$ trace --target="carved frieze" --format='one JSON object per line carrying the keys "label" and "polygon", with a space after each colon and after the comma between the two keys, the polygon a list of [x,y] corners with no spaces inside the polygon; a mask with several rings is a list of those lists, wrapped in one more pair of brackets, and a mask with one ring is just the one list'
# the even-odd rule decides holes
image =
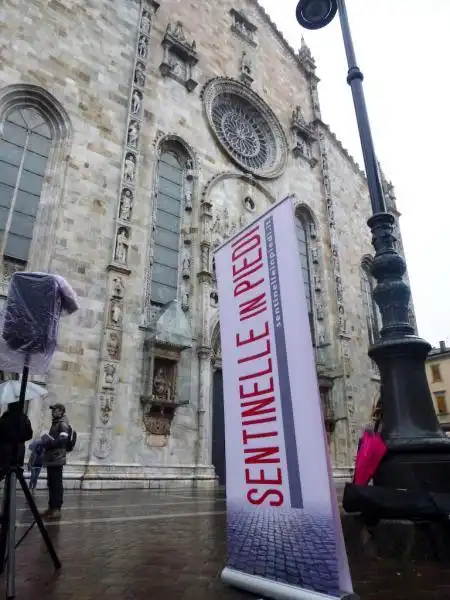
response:
{"label": "carved frieze", "polygon": [[188,41],[184,32],[182,21],[178,21],[174,24],[168,24],[162,43],[164,53],[162,62],[159,68],[163,77],[169,77],[179,82],[190,92],[194,90],[198,84],[194,77],[194,68],[198,61],[198,57],[195,41]]}
{"label": "carved frieze", "polygon": [[232,18],[231,30],[236,34],[243,40],[249,44],[254,47],[257,45],[256,36],[257,27],[241,12],[234,9],[234,8],[230,10],[230,14]]}

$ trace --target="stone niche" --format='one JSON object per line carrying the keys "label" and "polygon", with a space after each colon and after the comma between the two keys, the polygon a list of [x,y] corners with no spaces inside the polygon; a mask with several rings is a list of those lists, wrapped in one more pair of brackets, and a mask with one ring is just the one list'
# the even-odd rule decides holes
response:
{"label": "stone niche", "polygon": [[168,24],[162,43],[164,55],[163,61],[160,65],[160,71],[163,77],[169,77],[177,81],[181,84],[191,93],[197,86],[198,82],[194,79],[193,70],[198,61],[195,41],[189,42],[185,36],[182,23],[178,21],[174,24]]}
{"label": "stone niche", "polygon": [[177,389],[178,375],[178,367],[180,359],[180,353],[179,349],[169,347],[157,346],[150,349],[147,345],[147,356],[148,374],[145,394],[141,396],[141,400],[143,423],[149,444],[160,446],[165,445],[167,439],[171,432],[171,425],[177,408],[188,403],[179,398]]}
{"label": "stone niche", "polygon": [[292,112],[291,121],[291,130],[294,144],[292,150],[294,157],[298,158],[300,157],[310,163],[311,167],[314,167],[317,163],[317,159],[313,156],[312,149],[312,145],[317,139],[313,126],[307,123],[304,117],[300,106],[296,106]]}
{"label": "stone niche", "polygon": [[148,446],[165,446],[171,431],[171,426],[177,409],[181,406],[188,404],[189,400],[181,398],[178,389],[179,385],[179,368],[182,352],[192,347],[192,335],[188,321],[179,303],[175,300],[165,307],[145,329],[147,333],[147,338],[144,343],[143,364],[143,393],[140,398],[144,430],[146,435],[146,442]]}

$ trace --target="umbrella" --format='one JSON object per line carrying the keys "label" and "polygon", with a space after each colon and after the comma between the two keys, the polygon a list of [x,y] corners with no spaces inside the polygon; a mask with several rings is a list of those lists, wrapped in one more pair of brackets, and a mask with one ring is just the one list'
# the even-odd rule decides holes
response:
{"label": "umbrella", "polygon": [[[21,384],[21,380],[10,380],[0,384],[0,405],[8,405],[19,401],[19,397]],[[38,385],[28,381],[25,396],[25,401],[30,401],[40,399],[47,395],[47,390],[41,386]]]}

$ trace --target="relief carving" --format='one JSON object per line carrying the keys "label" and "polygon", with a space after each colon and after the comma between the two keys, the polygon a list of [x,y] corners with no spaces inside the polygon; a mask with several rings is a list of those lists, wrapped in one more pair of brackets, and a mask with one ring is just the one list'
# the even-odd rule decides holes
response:
{"label": "relief carving", "polygon": [[183,279],[189,279],[191,276],[191,260],[188,254],[186,253],[185,253],[183,258],[182,265],[182,275]]}
{"label": "relief carving", "polygon": [[251,85],[254,79],[253,74],[253,65],[251,60],[246,51],[242,53],[240,64],[240,77],[242,82],[247,85]]}
{"label": "relief carving", "polygon": [[184,32],[182,23],[179,21],[173,25],[169,23],[162,43],[164,51],[163,61],[160,65],[160,71],[163,77],[171,77],[186,87],[187,91],[193,91],[197,85],[197,81],[193,79],[193,67],[198,63],[198,58],[195,40],[191,42],[188,41]]}
{"label": "relief carving", "polygon": [[113,298],[119,299],[123,299],[124,295],[124,286],[123,282],[122,277],[118,276],[113,279]]}
{"label": "relief carving", "polygon": [[135,70],[134,81],[137,86],[143,88],[145,85],[145,65],[141,62],[137,62]]}
{"label": "relief carving", "polygon": [[127,140],[127,144],[129,147],[136,148],[137,146],[139,134],[139,123],[136,121],[131,121],[129,126],[128,129]]}
{"label": "relief carving", "polygon": [[124,165],[124,180],[132,184],[133,184],[135,180],[136,162],[136,158],[134,154],[128,153],[125,158]]}
{"label": "relief carving", "polygon": [[122,191],[120,203],[119,218],[125,221],[129,221],[131,217],[131,212],[133,199],[133,195],[131,190],[125,187]]}
{"label": "relief carving", "polygon": [[95,448],[94,454],[97,458],[101,459],[105,459],[109,454],[111,450],[111,443],[106,432],[102,430],[99,434]]}
{"label": "relief carving", "polygon": [[117,366],[111,363],[107,363],[103,365],[103,376],[102,387],[106,389],[110,389],[114,388],[116,382]]}
{"label": "relief carving", "polygon": [[121,302],[117,300],[111,300],[110,305],[109,314],[109,318],[108,325],[115,327],[121,327],[122,325],[123,308]]}
{"label": "relief carving", "polygon": [[129,239],[129,233],[127,229],[121,226],[118,231],[116,242],[116,247],[114,259],[118,262],[125,264],[127,264],[128,259]]}
{"label": "relief carving", "polygon": [[100,420],[103,425],[107,425],[109,422],[113,406],[114,400],[114,394],[111,392],[105,392],[100,395]]}
{"label": "relief carving", "polygon": [[106,353],[109,360],[114,360],[119,361],[121,354],[121,337],[119,332],[115,331],[108,331],[106,337]]}
{"label": "relief carving", "polygon": [[136,89],[134,89],[132,95],[131,107],[131,111],[133,115],[137,115],[140,113],[142,104],[142,94]]}

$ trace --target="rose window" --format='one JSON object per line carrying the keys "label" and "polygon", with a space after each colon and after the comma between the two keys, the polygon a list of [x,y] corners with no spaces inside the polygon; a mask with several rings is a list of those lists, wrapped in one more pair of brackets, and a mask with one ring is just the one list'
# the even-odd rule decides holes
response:
{"label": "rose window", "polygon": [[237,164],[246,171],[262,177],[272,178],[281,174],[286,161],[286,147],[284,134],[280,125],[274,114],[252,90],[235,81],[220,78],[207,84],[204,96],[205,107],[211,128],[224,149]]}

